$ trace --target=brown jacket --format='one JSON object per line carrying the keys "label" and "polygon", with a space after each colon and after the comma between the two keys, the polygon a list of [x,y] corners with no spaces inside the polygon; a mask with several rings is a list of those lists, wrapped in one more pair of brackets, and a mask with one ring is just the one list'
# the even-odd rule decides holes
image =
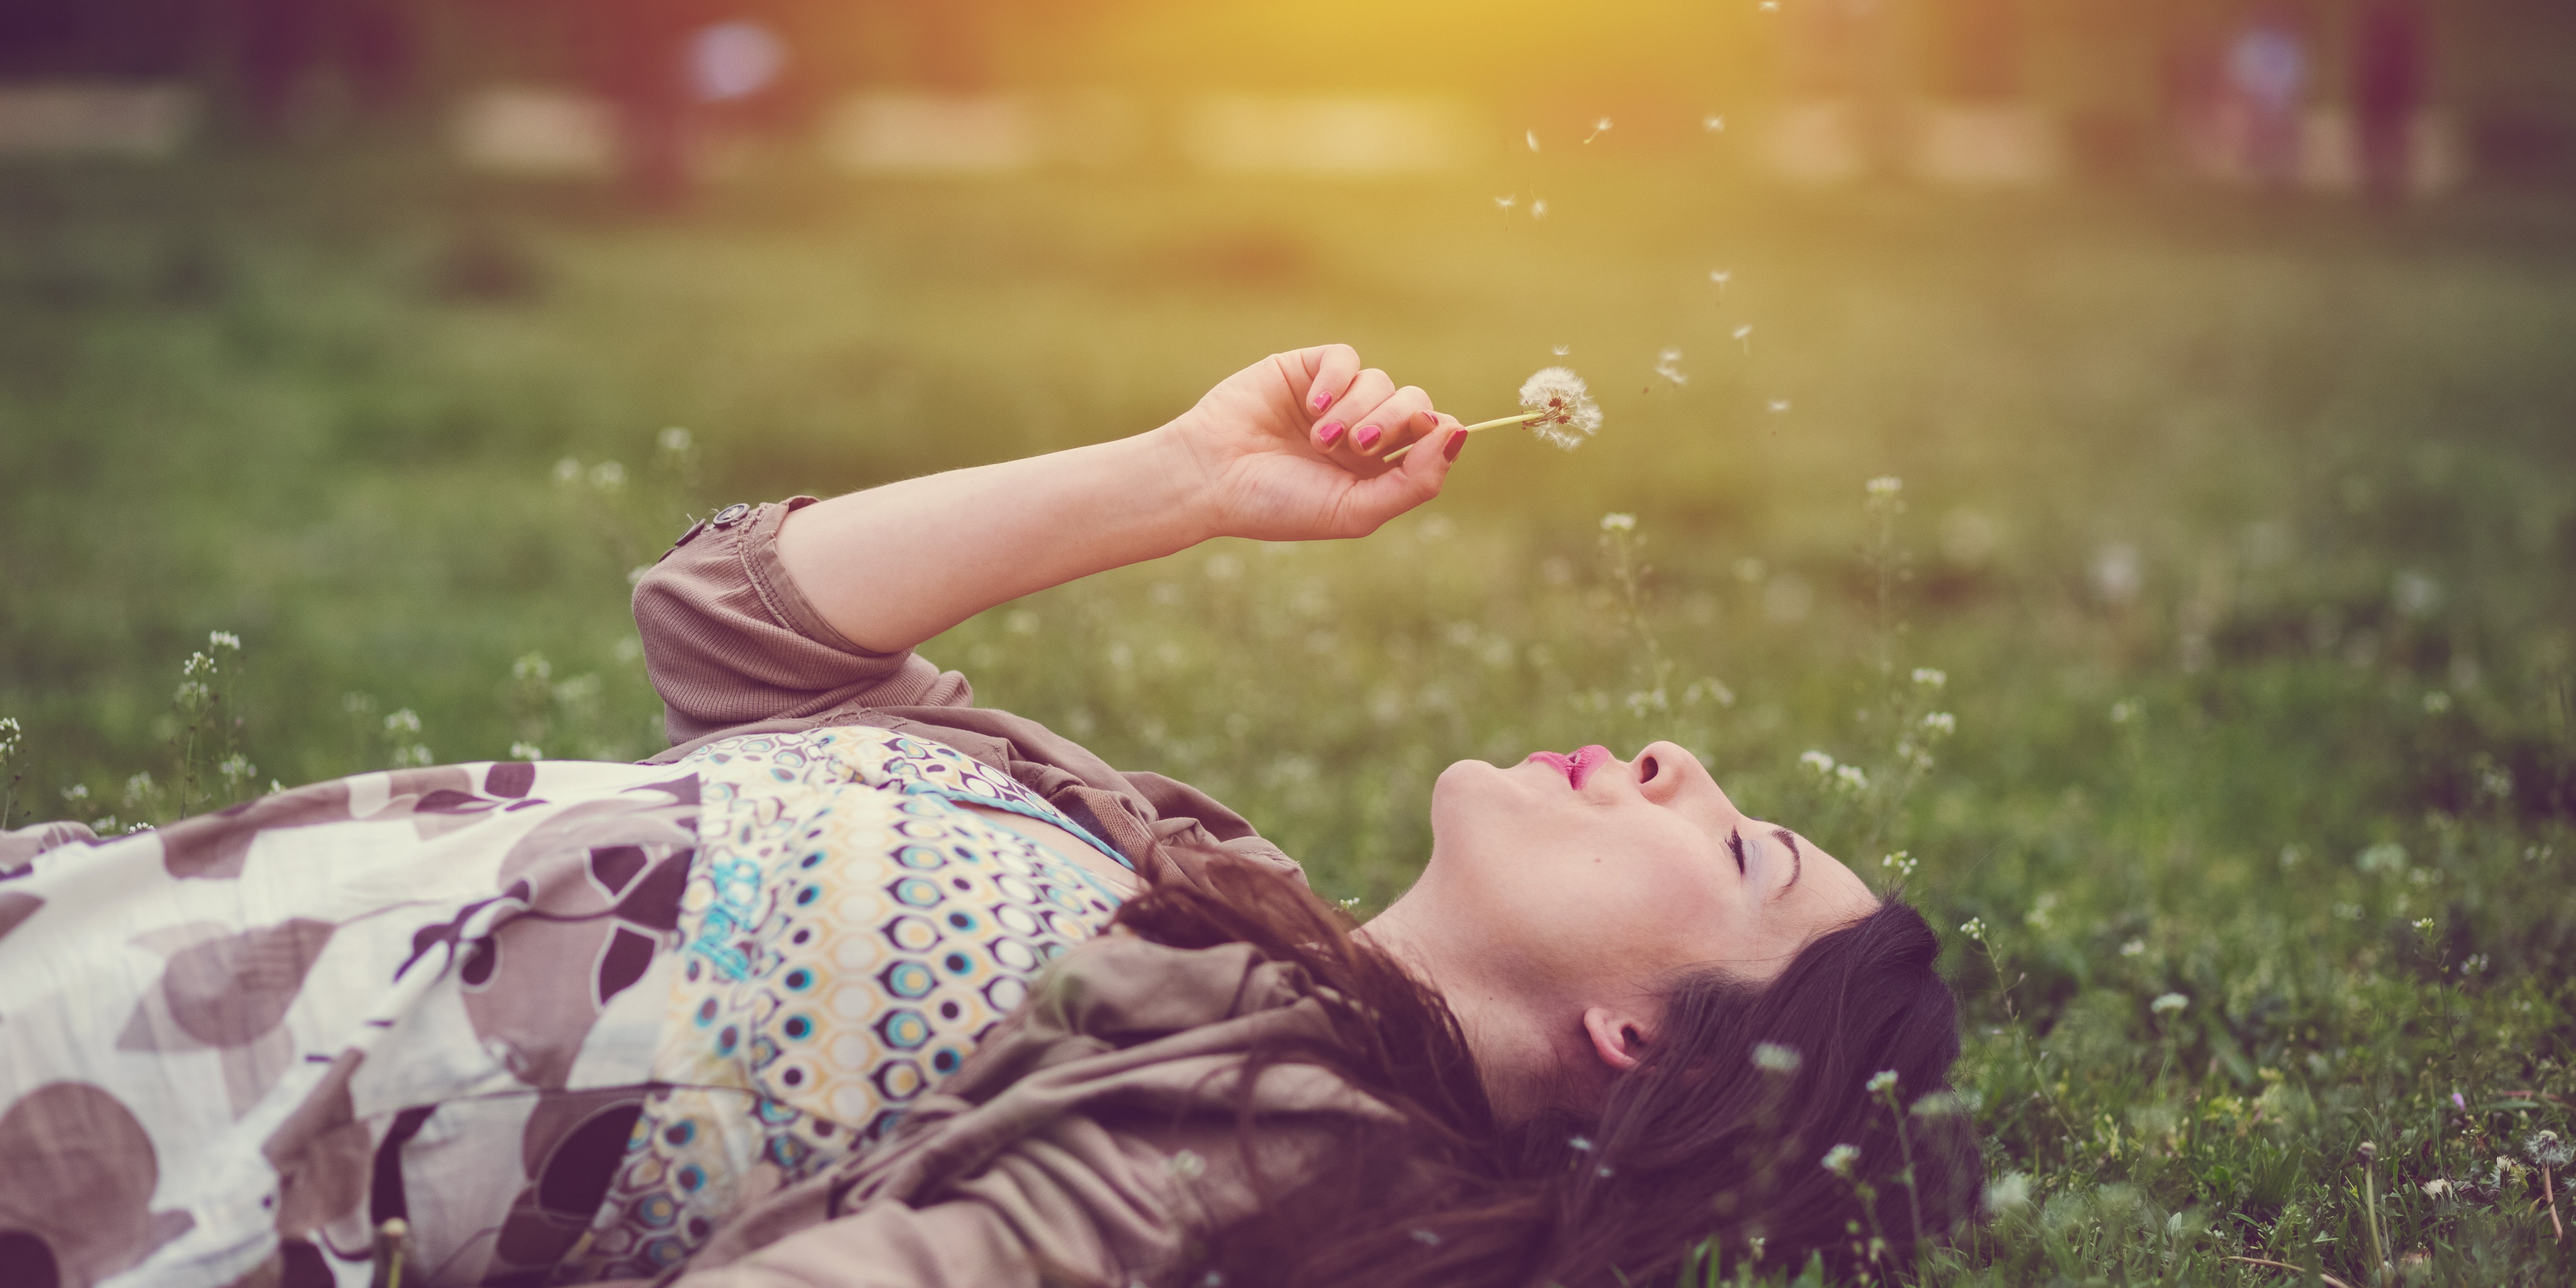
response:
{"label": "brown jacket", "polygon": [[1030,1001],[937,1090],[917,1102],[894,1137],[834,1171],[773,1194],[736,1215],[675,1277],[675,1288],[999,1288],[1072,1283],[1122,1285],[1172,1265],[1192,1235],[1243,1215],[1260,1201],[1251,1166],[1272,1177],[1293,1173],[1333,1119],[1395,1120],[1394,1113],[1315,1065],[1273,1064],[1257,1080],[1253,1105],[1264,1121],[1256,1160],[1238,1149],[1238,1072],[1252,1043],[1283,1034],[1326,1038],[1324,1014],[1299,971],[1238,944],[1199,950],[1171,949],[1116,931],[1063,957]]}
{"label": "brown jacket", "polygon": [[801,496],[782,503],[730,507],[687,533],[638,583],[633,606],[652,682],[666,704],[666,729],[676,745],[652,760],[669,761],[714,738],[851,723],[893,728],[941,742],[1008,773],[1119,850],[1150,881],[1197,878],[1206,860],[1220,855],[1253,860],[1303,880],[1302,869],[1231,810],[1195,788],[1154,773],[1118,771],[1086,749],[1029,719],[973,705],[968,681],[910,652],[884,655],[857,647],[831,627],[787,575],[776,553],[776,533],[787,514],[815,499]]}
{"label": "brown jacket", "polygon": [[[1193,1231],[1225,1223],[1260,1201],[1249,1169],[1288,1174],[1322,1133],[1299,1131],[1296,1121],[1393,1117],[1383,1106],[1313,1065],[1276,1065],[1259,1077],[1252,1106],[1265,1120],[1257,1161],[1238,1150],[1236,1074],[1251,1043],[1286,1030],[1322,1034],[1323,1015],[1298,972],[1238,944],[1193,952],[1150,944],[1119,931],[1067,954],[1035,997],[939,1088],[916,1103],[893,1138],[834,1171],[750,1204],[674,1275],[686,1288],[950,1288],[1075,1283],[1123,1284],[1170,1265]],[[873,654],[840,637],[787,577],[774,549],[778,527],[803,497],[780,504],[731,508],[689,532],[638,584],[634,604],[653,682],[667,704],[672,759],[712,738],[855,722],[903,730],[945,743],[1014,776],[1120,850],[1150,880],[1199,881],[1211,858],[1246,858],[1303,878],[1296,864],[1231,811],[1195,789],[1152,773],[1123,773],[1032,720],[973,706],[967,681],[912,654]]]}

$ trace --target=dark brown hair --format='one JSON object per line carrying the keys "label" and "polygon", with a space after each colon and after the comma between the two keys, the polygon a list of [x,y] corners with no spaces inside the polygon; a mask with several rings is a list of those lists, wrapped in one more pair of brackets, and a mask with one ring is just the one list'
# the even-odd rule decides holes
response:
{"label": "dark brown hair", "polygon": [[[1457,1020],[1437,993],[1353,933],[1353,923],[1293,882],[1243,864],[1212,868],[1206,890],[1170,882],[1126,903],[1116,921],[1149,940],[1186,948],[1240,941],[1305,971],[1333,1020],[1334,1040],[1255,1052],[1255,1068],[1289,1060],[1326,1066],[1399,1111],[1405,1126],[1347,1124],[1291,1177],[1267,1176],[1259,1210],[1225,1228],[1194,1233],[1191,1256],[1166,1282],[1256,1288],[1344,1285],[1607,1288],[1671,1274],[1700,1255],[1794,1268],[1817,1256],[1836,1269],[1906,1266],[1918,1246],[1951,1235],[1972,1217],[1982,1176],[1976,1148],[1946,1082],[1959,1048],[1955,997],[1933,969],[1939,942],[1917,911],[1895,899],[1805,945],[1778,979],[1757,987],[1712,970],[1677,979],[1663,997],[1665,1021],[1641,1062],[1587,1102],[1559,1104],[1520,1124],[1497,1118]],[[1895,1109],[1865,1085],[1884,1070],[1895,1072]],[[1837,1144],[1859,1151],[1846,1175],[1822,1165]],[[1247,1154],[1260,1134],[1245,1078]]]}

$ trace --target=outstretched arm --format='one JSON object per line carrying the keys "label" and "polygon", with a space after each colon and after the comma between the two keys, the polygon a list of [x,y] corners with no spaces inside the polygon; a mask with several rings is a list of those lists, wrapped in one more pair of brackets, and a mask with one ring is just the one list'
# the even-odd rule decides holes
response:
{"label": "outstretched arm", "polygon": [[[1429,395],[1361,365],[1349,345],[1329,345],[1275,355],[1232,375],[1174,421],[1143,434],[1047,455],[933,475],[846,495],[797,510],[780,530],[776,550],[787,573],[826,620],[852,643],[883,654],[904,651],[991,606],[1090,574],[1178,552],[1214,535],[1282,541],[1357,537],[1439,493],[1462,438],[1457,421],[1431,409]],[[1391,467],[1380,458],[1421,437],[1434,441]]]}

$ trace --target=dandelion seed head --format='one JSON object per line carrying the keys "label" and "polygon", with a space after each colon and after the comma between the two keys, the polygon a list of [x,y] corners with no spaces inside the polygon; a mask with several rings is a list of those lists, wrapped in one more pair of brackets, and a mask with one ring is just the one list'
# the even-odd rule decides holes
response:
{"label": "dandelion seed head", "polygon": [[1802,1063],[1802,1056],[1797,1050],[1789,1046],[1762,1041],[1755,1046],[1752,1058],[1756,1067],[1766,1072],[1785,1074],[1797,1072]]}
{"label": "dandelion seed head", "polygon": [[1590,395],[1584,381],[1569,368],[1551,366],[1532,375],[1519,390],[1519,402],[1525,412],[1537,414],[1528,426],[1539,438],[1570,451],[1600,429],[1603,415]]}
{"label": "dandelion seed head", "polygon": [[2151,1013],[2163,1015],[2181,1011],[2187,1008],[2191,999],[2177,992],[2168,992],[2157,997],[2150,1004]]}
{"label": "dandelion seed head", "polygon": [[2541,1130],[2525,1139],[2525,1152],[2537,1166],[2552,1169],[2563,1168],[2576,1161],[2576,1147],[2565,1141],[2554,1130]]}
{"label": "dandelion seed head", "polygon": [[1848,1179],[1852,1176],[1860,1156],[1860,1151],[1850,1144],[1837,1144],[1827,1151],[1821,1163],[1824,1169],[1838,1176]]}
{"label": "dandelion seed head", "polygon": [[1989,1212],[2001,1212],[2015,1210],[2029,1205],[2031,1188],[2029,1175],[2013,1171],[1987,1184],[1984,1190],[1984,1205]]}

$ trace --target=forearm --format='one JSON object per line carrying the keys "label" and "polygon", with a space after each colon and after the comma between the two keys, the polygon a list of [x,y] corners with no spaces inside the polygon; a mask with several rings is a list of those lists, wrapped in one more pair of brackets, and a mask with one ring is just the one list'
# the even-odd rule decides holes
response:
{"label": "forearm", "polygon": [[788,574],[826,620],[851,642],[877,653],[907,650],[987,608],[1086,575],[1175,553],[1212,535],[1199,500],[1199,472],[1190,454],[1157,432],[1015,461],[943,473],[840,496],[799,510],[780,529],[776,551]]}

